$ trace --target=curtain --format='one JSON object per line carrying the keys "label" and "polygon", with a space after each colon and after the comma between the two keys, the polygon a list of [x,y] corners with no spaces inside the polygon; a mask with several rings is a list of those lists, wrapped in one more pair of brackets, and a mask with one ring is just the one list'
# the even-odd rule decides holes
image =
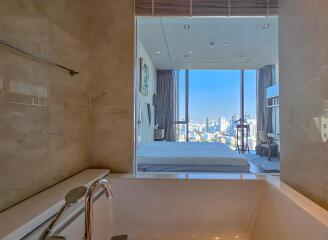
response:
{"label": "curtain", "polygon": [[258,70],[257,85],[257,132],[262,131],[268,132],[272,132],[272,109],[266,107],[267,103],[266,89],[271,86],[275,83],[275,66],[273,65],[268,65]]}
{"label": "curtain", "polygon": [[165,129],[165,140],[170,141],[175,141],[176,139],[175,135],[176,131],[175,129],[176,113],[176,108],[175,110],[176,102],[176,90],[177,72],[173,70],[157,70],[157,95],[155,107],[155,120],[158,125],[159,129]]}

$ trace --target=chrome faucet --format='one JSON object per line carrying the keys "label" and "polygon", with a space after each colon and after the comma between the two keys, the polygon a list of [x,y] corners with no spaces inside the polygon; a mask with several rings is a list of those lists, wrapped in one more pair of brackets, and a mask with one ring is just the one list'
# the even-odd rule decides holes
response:
{"label": "chrome faucet", "polygon": [[93,183],[90,187],[87,193],[85,201],[85,231],[84,240],[92,240],[92,234],[93,214],[93,197],[97,190],[97,189],[101,187],[104,191],[108,199],[112,199],[114,197],[113,196],[109,182],[105,179],[100,179]]}
{"label": "chrome faucet", "polygon": [[43,232],[39,238],[39,240],[46,240],[44,239],[51,240],[60,240],[65,239],[64,237],[60,236],[53,236],[49,237],[49,236],[53,230],[54,226],[56,225],[63,214],[69,206],[82,200],[86,194],[88,189],[84,186],[80,186],[73,189],[65,195],[65,203],[59,211],[55,216],[49,225]]}

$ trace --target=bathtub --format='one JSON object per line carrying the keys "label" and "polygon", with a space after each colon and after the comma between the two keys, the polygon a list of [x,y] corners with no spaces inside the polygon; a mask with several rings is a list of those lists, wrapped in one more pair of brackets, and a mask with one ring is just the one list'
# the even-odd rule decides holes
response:
{"label": "bathtub", "polygon": [[109,176],[114,191],[114,199],[110,204],[110,236],[128,234],[130,239],[145,240],[155,239],[162,240],[166,239],[175,240],[260,240],[319,240],[328,239],[328,212],[292,189],[280,182],[278,176],[226,175],[194,175],[193,174],[174,178],[149,178],[143,175],[138,178],[134,176],[114,175]]}
{"label": "bathtub", "polygon": [[[114,196],[113,200],[108,200],[103,194],[99,193],[94,205],[94,221],[93,232],[94,240],[108,240],[117,235],[129,235],[129,239],[136,240],[261,240],[328,240],[328,212],[280,181],[278,176],[242,174],[153,174],[132,175],[128,174],[110,174],[105,177],[110,180]],[[11,240],[23,239],[27,240],[36,239],[47,224],[40,224],[41,218],[48,220],[61,205],[62,200],[52,200],[51,196],[64,196],[65,192],[83,180],[87,186],[94,180],[105,176],[105,172],[87,170],[89,174],[84,174],[84,178],[75,176],[75,180],[56,188],[56,195],[53,188],[48,190],[40,197],[36,196],[12,210],[0,214],[0,234],[22,220],[22,214],[26,219],[31,212],[31,206],[44,206],[33,218],[33,225],[32,220],[6,235],[0,235],[0,239]],[[67,240],[82,240],[84,230],[84,219],[83,204],[70,210],[55,230],[56,235],[65,236]],[[53,203],[52,207],[44,208],[51,199]],[[36,224],[41,226],[35,230]],[[27,232],[33,229],[32,234]]]}

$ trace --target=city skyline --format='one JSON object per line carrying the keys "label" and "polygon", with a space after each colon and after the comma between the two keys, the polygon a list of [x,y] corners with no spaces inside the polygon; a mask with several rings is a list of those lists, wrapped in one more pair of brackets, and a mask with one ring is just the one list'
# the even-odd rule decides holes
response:
{"label": "city skyline", "polygon": [[[232,117],[232,116],[236,116],[238,121],[239,117],[239,114],[236,113],[228,117],[224,116],[210,117],[205,117],[204,120],[196,121],[195,121],[191,118],[189,118],[189,123],[203,123],[203,122],[205,123],[207,118],[211,120],[213,120],[223,118],[228,119]],[[246,112],[245,115],[245,120],[248,121],[246,120],[251,120],[256,119],[256,116],[252,116],[252,115]]]}
{"label": "city skyline", "polygon": [[[220,117],[212,119],[207,117],[205,121],[195,122],[189,122],[189,128],[188,133],[185,131],[187,130],[185,125],[179,126],[177,130],[178,141],[187,141],[186,133],[188,136],[188,141],[193,142],[218,142],[226,144],[232,149],[235,149],[237,140],[236,136],[237,134],[237,125],[236,121],[239,118],[235,115],[232,115],[230,118]],[[249,134],[248,143],[250,150],[255,150],[256,144],[257,144],[256,133],[257,124],[256,119],[252,118],[248,118],[249,130]]]}

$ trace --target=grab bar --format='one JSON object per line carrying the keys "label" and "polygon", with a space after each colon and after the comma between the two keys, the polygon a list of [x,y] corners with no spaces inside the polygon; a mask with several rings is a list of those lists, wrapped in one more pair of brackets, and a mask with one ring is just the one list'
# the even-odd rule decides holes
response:
{"label": "grab bar", "polygon": [[40,61],[45,62],[51,65],[53,65],[59,68],[61,68],[67,71],[71,75],[69,76],[73,76],[80,73],[74,70],[66,67],[62,65],[52,61],[40,56],[34,54],[21,48],[14,45],[5,41],[0,39],[0,44],[4,45],[11,48],[15,50],[23,53],[36,59]]}

